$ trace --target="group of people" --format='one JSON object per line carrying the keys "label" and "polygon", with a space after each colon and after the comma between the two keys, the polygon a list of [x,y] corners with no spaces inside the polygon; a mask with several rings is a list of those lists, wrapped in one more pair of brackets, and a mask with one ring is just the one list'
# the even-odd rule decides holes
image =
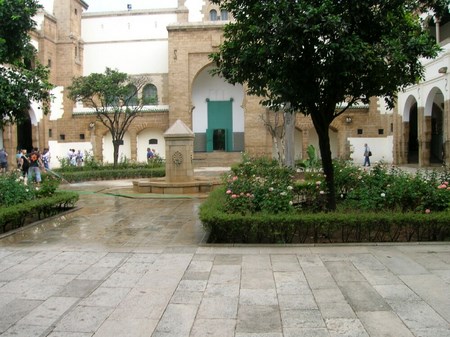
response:
{"label": "group of people", "polygon": [[83,164],[84,159],[83,158],[83,152],[80,151],[82,150],[75,151],[75,149],[69,149],[68,153],[67,154],[67,158],[70,164],[74,166],[82,166]]}
{"label": "group of people", "polygon": [[[42,180],[41,175],[41,170],[49,170],[50,160],[50,152],[48,148],[45,148],[42,155],[38,149],[38,148],[34,148],[29,154],[26,149],[24,149],[17,151],[16,158],[17,168],[21,171],[22,177],[30,182],[35,182],[38,186]],[[0,149],[0,165],[1,173],[6,173],[8,169],[8,154],[4,149]]]}
{"label": "group of people", "polygon": [[50,152],[48,148],[43,149],[45,150],[41,154],[38,148],[34,148],[29,154],[25,148],[17,152],[16,158],[18,169],[22,171],[22,176],[30,182],[35,182],[38,186],[42,180],[41,174],[41,170],[45,172],[45,171],[50,169]]}
{"label": "group of people", "polygon": [[157,154],[155,149],[153,149],[147,148],[147,162],[148,162],[157,157]]}

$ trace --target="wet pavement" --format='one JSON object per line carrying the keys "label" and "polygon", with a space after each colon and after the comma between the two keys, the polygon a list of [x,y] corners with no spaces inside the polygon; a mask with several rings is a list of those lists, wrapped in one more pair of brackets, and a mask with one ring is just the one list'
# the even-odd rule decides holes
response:
{"label": "wet pavement", "polygon": [[99,337],[109,336],[188,337],[216,336],[221,337],[335,337],[339,336],[360,337],[450,337],[450,243],[424,244],[259,246],[207,245],[205,233],[196,215],[203,196],[159,196],[133,194],[131,181],[115,181],[66,185],[62,187],[80,192],[80,199],[75,210],[35,224],[0,238],[0,336]]}

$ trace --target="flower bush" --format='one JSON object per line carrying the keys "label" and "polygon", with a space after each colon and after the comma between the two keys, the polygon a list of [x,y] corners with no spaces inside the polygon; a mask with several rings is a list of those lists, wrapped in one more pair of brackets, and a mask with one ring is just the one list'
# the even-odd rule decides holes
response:
{"label": "flower bush", "polygon": [[[356,166],[349,162],[338,160],[334,162],[335,184],[338,211],[347,212],[351,211],[374,212],[413,212],[428,213],[447,210],[450,205],[450,174],[446,169],[430,171],[426,170],[420,170],[413,174],[396,167],[382,163],[373,164],[371,169]],[[244,155],[242,163],[232,168],[231,173],[225,177],[226,195],[224,210],[229,213],[251,214],[259,212],[275,213],[292,212],[317,212],[326,211],[326,196],[328,192],[325,185],[325,178],[320,170],[304,171],[299,174],[288,168],[280,166],[277,161],[264,158],[254,158]]]}
{"label": "flower bush", "polygon": [[230,174],[225,176],[226,194],[225,211],[231,213],[242,213],[267,212],[271,213],[288,212],[293,211],[293,188],[292,184],[293,170],[286,167],[281,167],[276,160],[264,158],[252,158],[244,155],[242,163],[232,168]]}
{"label": "flower bush", "polygon": [[60,179],[57,178],[48,174],[42,174],[42,180],[40,186],[38,187],[32,184],[28,184],[19,171],[13,171],[6,174],[0,175],[0,207],[8,207],[28,201],[53,195],[60,184]]}
{"label": "flower bush", "polygon": [[[397,212],[405,212],[409,211],[420,212],[442,211],[447,209],[450,205],[450,189],[447,182],[447,173],[444,169],[440,172],[436,171],[424,171],[420,170],[413,174],[404,171],[396,167],[387,165],[383,163],[379,163],[374,165],[371,170],[366,170],[361,168],[357,168],[357,185],[353,179],[349,185],[343,184],[341,188],[345,188],[346,192],[339,206],[345,210],[357,209],[363,211],[367,211],[382,212],[386,211]],[[342,181],[345,178],[339,177],[342,172],[337,172],[338,181]],[[344,169],[343,173],[346,174]]]}

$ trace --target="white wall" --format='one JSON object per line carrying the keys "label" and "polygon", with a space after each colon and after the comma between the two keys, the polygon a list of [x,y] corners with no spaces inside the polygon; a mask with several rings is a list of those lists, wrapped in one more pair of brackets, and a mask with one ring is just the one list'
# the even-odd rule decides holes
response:
{"label": "white wall", "polygon": [[84,48],[84,67],[83,72],[85,76],[94,72],[101,73],[108,67],[130,74],[157,73],[168,73],[168,33],[166,27],[171,23],[176,22],[176,14],[150,14],[146,15],[134,15],[116,16],[112,15],[92,16],[83,16],[82,23],[82,36],[85,43]]}
{"label": "white wall", "polygon": [[364,161],[364,144],[367,143],[372,153],[372,157],[370,159],[372,164],[373,163],[378,161],[382,161],[388,163],[393,163],[393,136],[388,136],[383,138],[348,138],[349,144],[350,142],[351,151],[353,151],[350,156],[353,161],[355,165],[362,165]]}
{"label": "white wall", "polygon": [[193,111],[193,132],[202,133],[206,132],[207,126],[207,98],[213,101],[225,101],[233,98],[232,106],[233,112],[233,132],[244,132],[244,112],[242,108],[244,93],[242,85],[232,85],[228,83],[223,79],[217,76],[212,76],[209,74],[210,66],[201,72],[194,81],[192,93],[192,102],[195,107]]}
{"label": "white wall", "polygon": [[80,150],[84,154],[86,150],[89,153],[93,154],[92,145],[90,142],[70,142],[60,143],[57,141],[49,141],[49,150],[51,155],[50,166],[51,169],[60,167],[60,163],[58,157],[62,159],[67,157],[67,152],[68,154],[69,149],[75,149],[76,151]]}
{"label": "white wall", "polygon": [[86,45],[84,51],[84,57],[85,63],[83,73],[84,76],[94,73],[103,73],[106,67],[117,69],[121,72],[132,74],[157,73],[168,73],[168,58],[167,53],[168,45],[168,41],[148,41],[144,42],[138,42],[99,44],[94,44]]}
{"label": "white wall", "polygon": [[[105,134],[102,140],[103,150],[102,154],[104,163],[113,163],[114,161],[113,155],[114,151],[113,147],[111,134],[109,132]],[[123,138],[124,144],[119,147],[119,151],[118,162],[120,162],[121,158],[125,157],[130,160],[131,156],[131,146],[130,135],[127,131]]]}
{"label": "white wall", "polygon": [[[137,162],[147,162],[146,152],[147,154],[147,148],[155,149],[157,153],[160,157],[165,158],[165,140],[163,134],[163,132],[159,130],[146,129],[142,131],[137,135]],[[150,145],[149,142],[150,139],[158,139],[158,145],[153,145],[155,144]]]}

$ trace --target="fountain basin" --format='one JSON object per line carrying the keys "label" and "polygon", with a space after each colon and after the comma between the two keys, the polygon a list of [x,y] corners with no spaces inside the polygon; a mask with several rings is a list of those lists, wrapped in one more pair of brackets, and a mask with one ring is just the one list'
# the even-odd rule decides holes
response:
{"label": "fountain basin", "polygon": [[210,179],[201,177],[197,177],[190,181],[176,182],[169,182],[164,178],[155,178],[148,180],[137,181],[133,181],[133,191],[139,193],[169,194],[197,194],[208,193],[212,191],[223,184],[219,179]]}

